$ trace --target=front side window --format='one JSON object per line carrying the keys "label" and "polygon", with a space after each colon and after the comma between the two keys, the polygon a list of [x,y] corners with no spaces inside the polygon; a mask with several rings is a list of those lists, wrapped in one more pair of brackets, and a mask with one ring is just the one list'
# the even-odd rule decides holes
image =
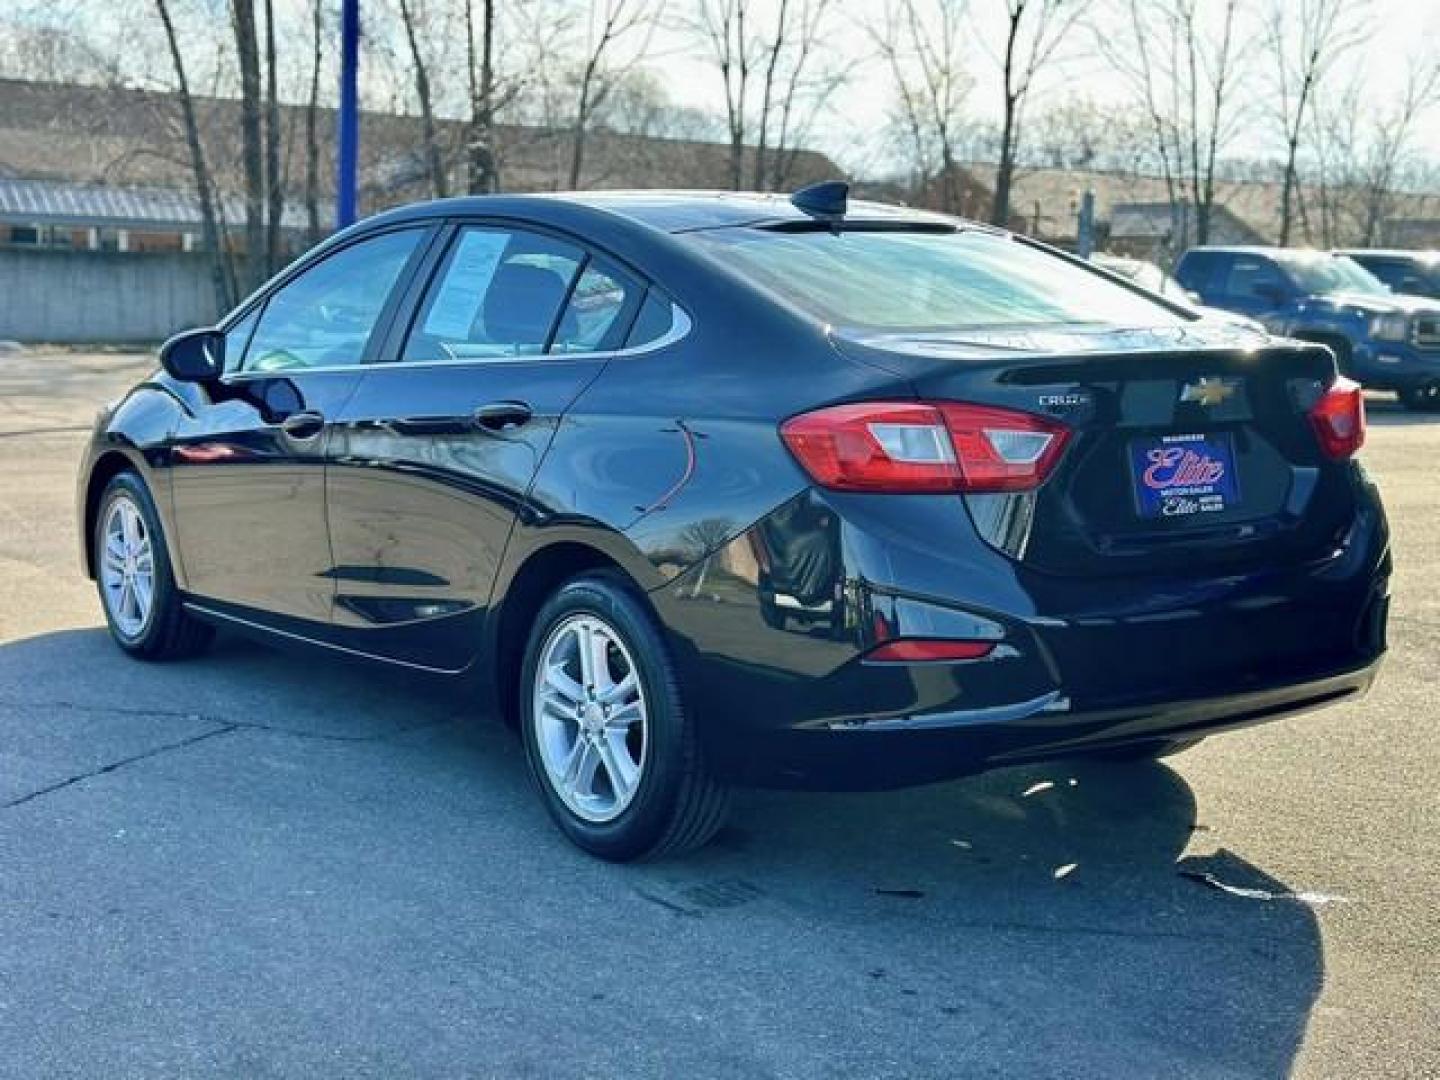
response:
{"label": "front side window", "polygon": [[553,333],[578,341],[585,329],[578,317],[559,320],[585,256],[580,248],[543,234],[484,227],[466,227],[457,237],[432,285],[403,349],[403,362],[503,359],[544,354]]}
{"label": "front side window", "polygon": [[252,372],[286,371],[361,364],[369,341],[394,286],[416,248],[424,230],[408,229],[384,234],[354,243],[308,268],[269,297],[242,357],[241,370]]}
{"label": "front side window", "polygon": [[250,340],[258,323],[262,307],[258,305],[225,333],[225,366],[228,371],[238,370],[241,366]]}
{"label": "front side window", "polygon": [[797,232],[737,228],[690,233],[685,237],[739,273],[831,324],[880,330],[937,331],[954,329],[1084,323],[1135,326],[1173,325],[1189,321],[1171,309],[1093,271],[1003,235],[975,229],[939,232],[924,230],[820,230]]}

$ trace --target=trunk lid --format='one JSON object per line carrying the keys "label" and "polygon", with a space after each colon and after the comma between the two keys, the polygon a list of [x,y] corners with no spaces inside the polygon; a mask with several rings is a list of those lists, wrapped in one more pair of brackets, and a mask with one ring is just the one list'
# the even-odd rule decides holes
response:
{"label": "trunk lid", "polygon": [[908,378],[920,400],[973,402],[1057,417],[1073,431],[1063,458],[1038,491],[964,496],[975,524],[988,541],[1032,569],[1066,576],[1237,569],[1321,557],[1332,551],[1356,511],[1349,465],[1324,456],[1307,413],[1336,375],[1332,356],[1322,347],[1273,339],[1239,327],[1201,324],[1152,330],[1074,329],[835,337],[841,351]]}

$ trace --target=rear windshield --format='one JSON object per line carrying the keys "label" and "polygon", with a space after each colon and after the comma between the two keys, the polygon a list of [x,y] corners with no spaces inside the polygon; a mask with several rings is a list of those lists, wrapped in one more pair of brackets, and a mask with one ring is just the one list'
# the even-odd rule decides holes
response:
{"label": "rear windshield", "polygon": [[936,331],[960,328],[1058,324],[1150,326],[1188,322],[1184,316],[1098,274],[1003,235],[977,230],[952,232],[829,230],[794,232],[739,228],[689,233],[686,237],[738,272],[833,325],[884,330]]}

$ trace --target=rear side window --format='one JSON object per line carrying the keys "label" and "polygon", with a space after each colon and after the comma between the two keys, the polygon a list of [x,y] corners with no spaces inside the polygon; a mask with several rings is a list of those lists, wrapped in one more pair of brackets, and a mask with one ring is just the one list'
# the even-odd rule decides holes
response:
{"label": "rear side window", "polygon": [[585,256],[580,248],[544,234],[482,227],[465,227],[452,244],[407,339],[401,358],[405,362],[500,359],[542,355],[553,331],[581,330],[578,320],[568,326],[558,319],[567,302]]}
{"label": "rear side window", "polygon": [[642,289],[628,276],[604,259],[594,258],[587,263],[574,288],[549,351],[553,353],[585,353],[618,349],[640,300]]}
{"label": "rear side window", "polygon": [[1165,306],[1086,268],[1003,235],[973,229],[954,232],[871,230],[780,232],[772,230],[736,228],[687,234],[687,238],[736,271],[814,315],[836,325],[887,330],[937,331],[956,328],[1084,323],[1155,326],[1189,321]]}
{"label": "rear side window", "polygon": [[625,342],[625,348],[638,348],[657,341],[672,331],[674,324],[674,307],[670,298],[652,286],[647,294],[644,302]]}

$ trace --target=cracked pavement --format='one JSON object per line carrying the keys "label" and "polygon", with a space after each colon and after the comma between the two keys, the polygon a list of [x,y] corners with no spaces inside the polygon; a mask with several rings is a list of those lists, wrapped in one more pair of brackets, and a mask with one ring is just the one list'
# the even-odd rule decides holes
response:
{"label": "cracked pavement", "polygon": [[[1432,464],[1440,453],[1440,419],[1415,419],[1376,399],[1367,463],[1384,487],[1395,533],[1397,568],[1391,662],[1367,701],[1217,739],[1162,766],[1040,766],[888,795],[741,794],[732,825],[712,848],[680,862],[618,868],[587,859],[560,840],[529,790],[517,741],[473,710],[460,689],[409,675],[363,670],[225,637],[205,659],[157,667],[126,660],[105,638],[92,588],[79,574],[72,516],[72,477],[89,416],[150,365],[137,355],[26,351],[0,359],[0,1077],[67,1076],[956,1076],[1433,1077],[1440,1074],[1439,784],[1440,530]],[[1232,895],[1206,884],[1206,875],[1263,897]]]}

